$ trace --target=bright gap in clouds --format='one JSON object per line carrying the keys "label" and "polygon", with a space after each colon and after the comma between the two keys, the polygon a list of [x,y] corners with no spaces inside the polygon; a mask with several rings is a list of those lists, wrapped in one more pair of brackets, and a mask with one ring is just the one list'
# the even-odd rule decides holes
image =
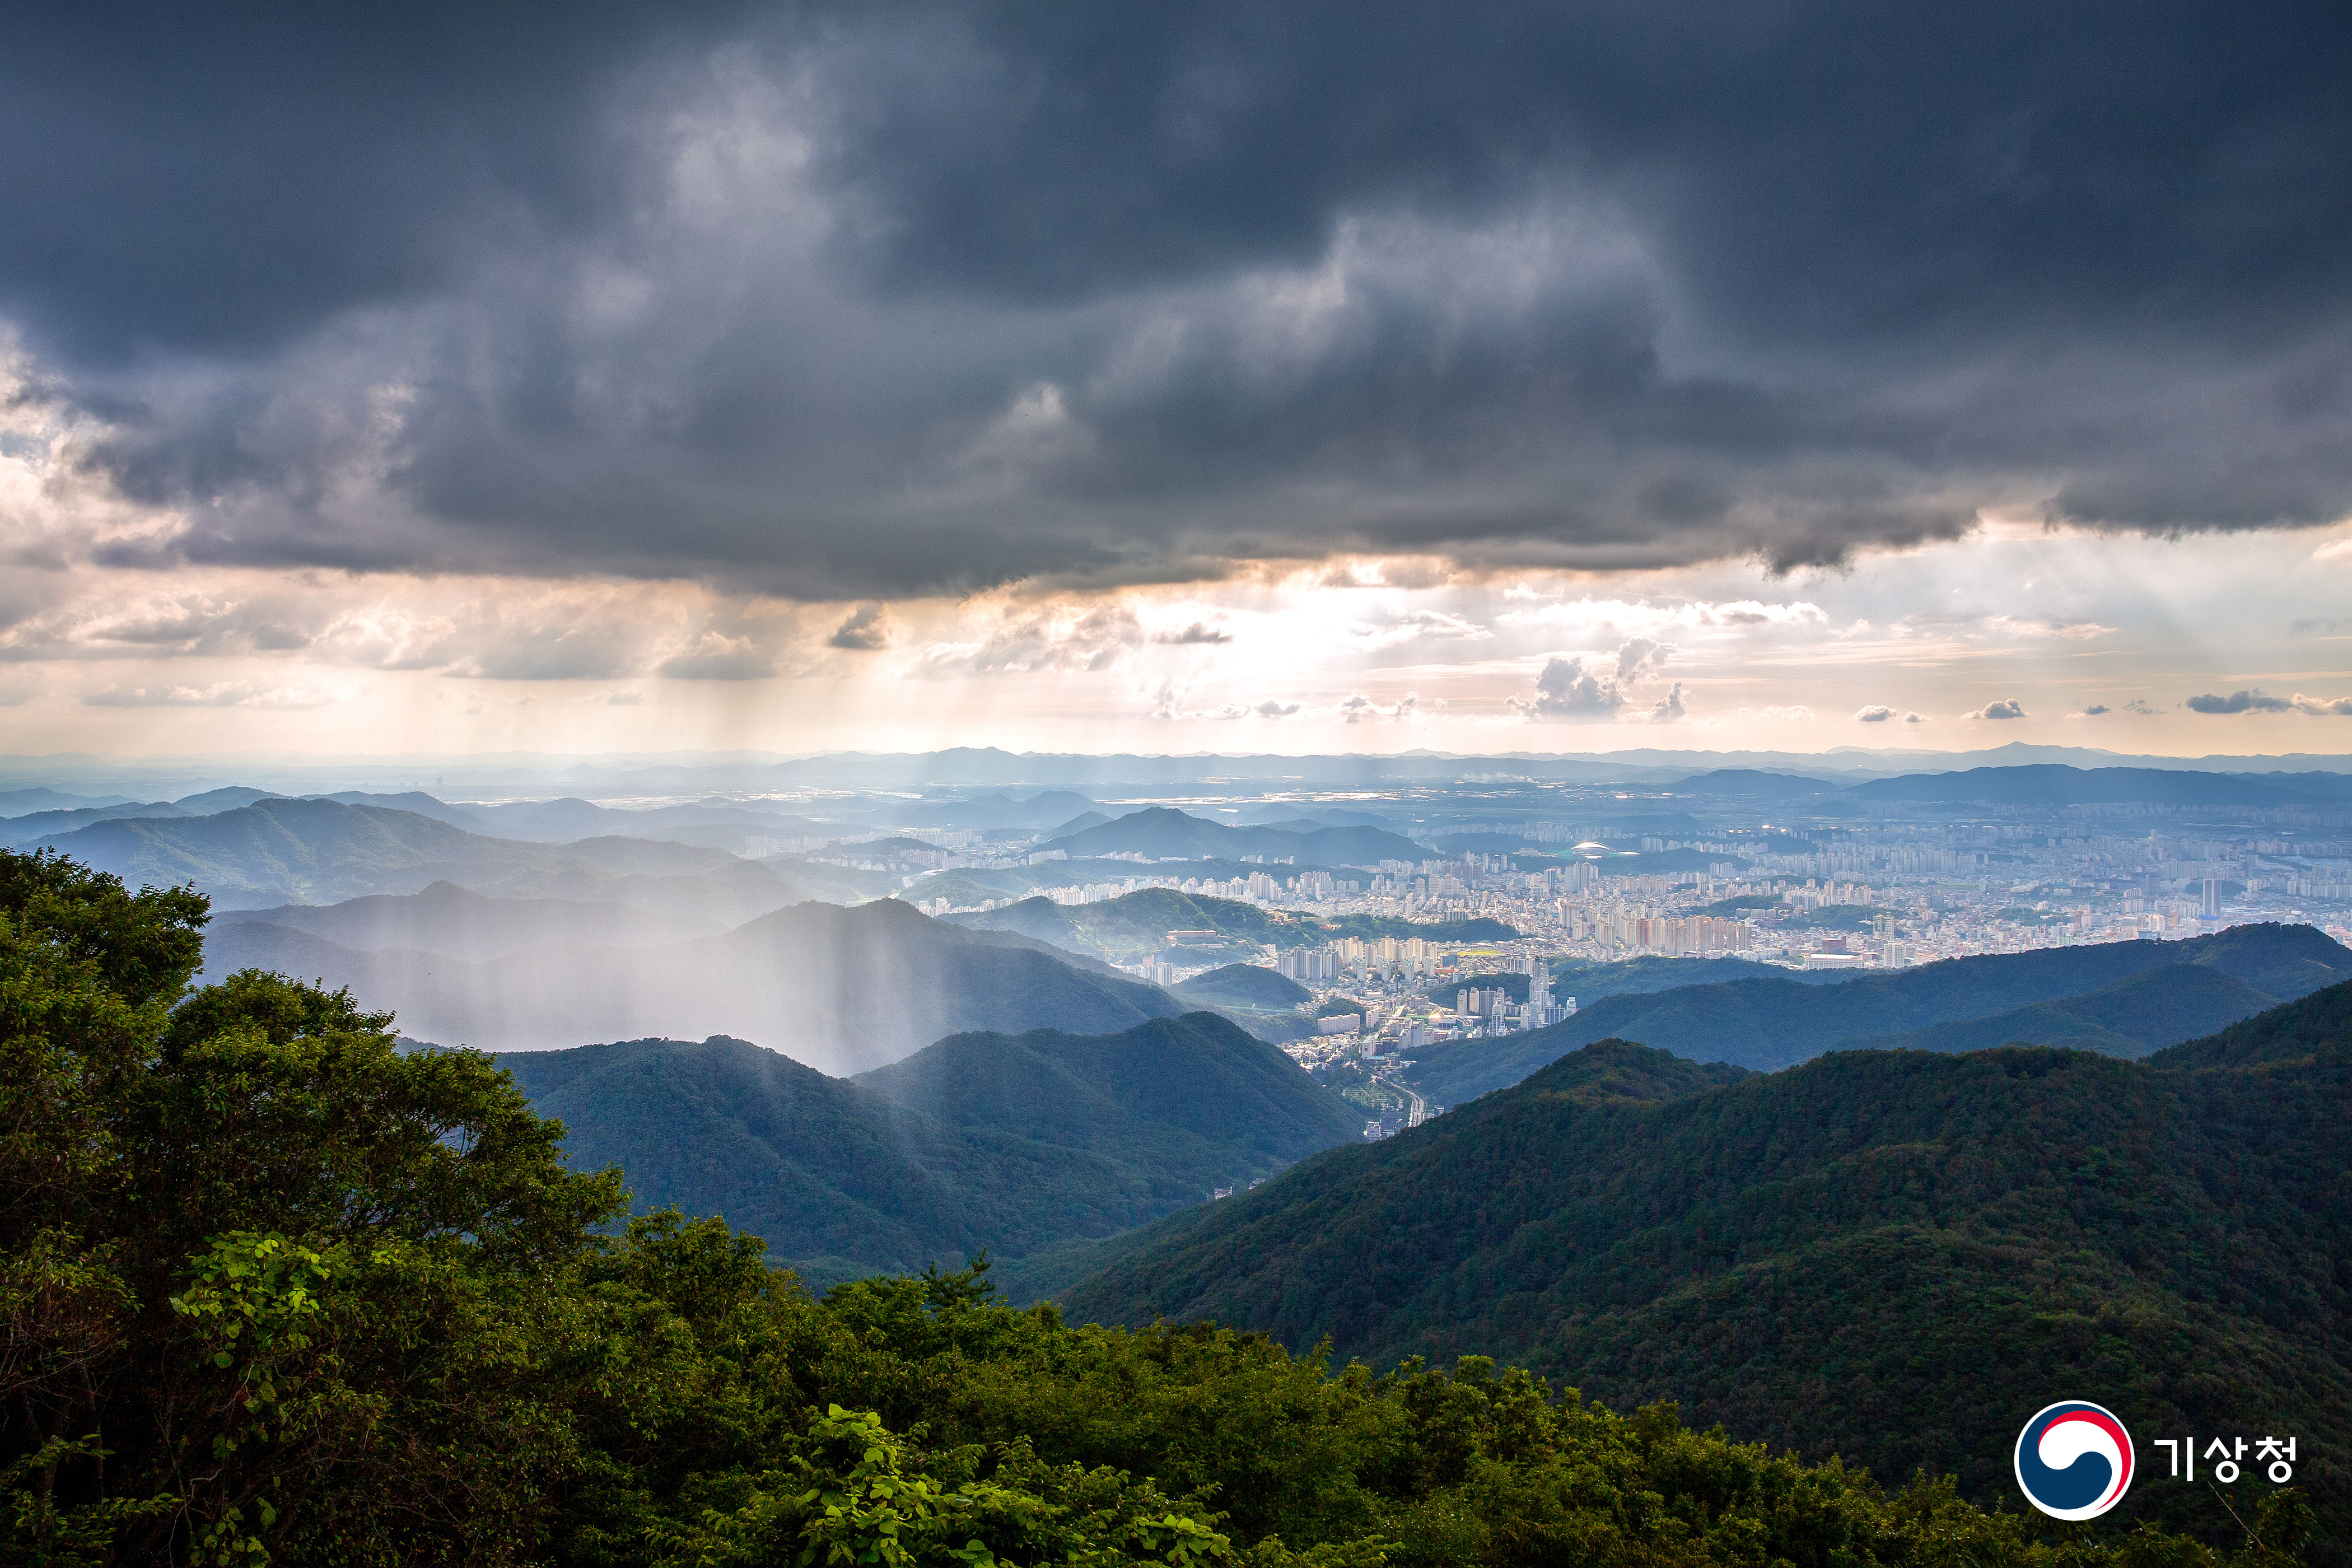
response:
{"label": "bright gap in clouds", "polygon": [[1849,571],[1774,576],[1743,564],[1612,574],[1465,574],[1427,559],[1391,558],[1242,574],[1220,583],[1078,594],[1007,590],[964,598],[795,604],[683,584],[199,570],[152,574],[67,567],[15,577],[16,618],[0,637],[11,752],[441,749],[613,751],[739,747],[789,752],[992,744],[1018,750],[1596,752],[1639,746],[1819,751],[1844,745],[1967,751],[2015,740],[2181,754],[2351,751],[2352,622],[2339,614],[2352,574],[2341,530],[2162,541],[1999,527],[1975,539],[1867,558]]}

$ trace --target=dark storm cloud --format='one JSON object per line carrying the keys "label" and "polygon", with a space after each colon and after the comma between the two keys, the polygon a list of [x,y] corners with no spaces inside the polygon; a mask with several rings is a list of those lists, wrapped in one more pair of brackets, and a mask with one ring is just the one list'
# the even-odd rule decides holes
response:
{"label": "dark storm cloud", "polygon": [[891,646],[893,629],[887,606],[874,602],[856,606],[827,640],[827,646],[837,649],[869,652],[886,649]]}
{"label": "dark storm cloud", "polygon": [[723,7],[670,11],[589,0],[576,6],[184,7],[162,5],[30,8],[11,17],[0,66],[0,134],[13,152],[0,169],[0,294],[36,342],[84,363],[156,350],[254,353],[278,344],[346,307],[463,285],[488,248],[589,232],[620,215],[627,162],[614,157],[626,129],[610,117],[617,83],[731,34],[740,21]]}
{"label": "dark storm cloud", "polygon": [[711,574],[784,592],[880,597],[1039,574],[1097,583],[1216,575],[1236,559],[1423,550],[1477,564],[1637,565],[1749,553],[1785,568],[1963,531],[1989,502],[2099,526],[2171,531],[2324,521],[2352,508],[2352,383],[2343,372],[2352,211],[2352,36],[2323,7],[1877,5],[607,7],[36,14],[0,54],[0,132],[28,155],[0,162],[0,309],[26,348],[23,401],[109,426],[77,447],[81,474],[193,520],[119,559]]}

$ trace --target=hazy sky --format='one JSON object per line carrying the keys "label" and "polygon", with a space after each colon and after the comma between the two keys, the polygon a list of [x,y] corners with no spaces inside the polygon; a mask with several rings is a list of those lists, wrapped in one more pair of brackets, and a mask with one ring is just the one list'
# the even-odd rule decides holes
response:
{"label": "hazy sky", "polygon": [[2167,5],[567,5],[125,11],[53,6],[12,21],[0,86],[0,752],[902,747],[1599,750],[1629,745],[1969,748],[2017,739],[2167,752],[2352,751],[2352,29],[2321,5],[2170,6]]}

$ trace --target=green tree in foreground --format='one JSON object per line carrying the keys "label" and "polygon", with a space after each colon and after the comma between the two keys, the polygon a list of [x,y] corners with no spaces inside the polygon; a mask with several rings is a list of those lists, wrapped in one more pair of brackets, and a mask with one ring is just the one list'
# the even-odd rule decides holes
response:
{"label": "green tree in foreground", "polygon": [[[2220,1563],[2206,1547],[2149,1532],[2120,1538],[1976,1509],[1926,1478],[1890,1492],[1867,1477],[1682,1428],[1670,1405],[1622,1418],[1474,1357],[1447,1373],[1412,1363],[1385,1377],[1203,1324],[1114,1331],[997,1304],[981,1270],[862,1281],[814,1300],[750,1237],[669,1214],[628,1224],[618,1174],[568,1172],[558,1125],[532,1116],[507,1078],[474,1052],[399,1053],[389,1023],[338,994],[254,972],[193,992],[205,905],[186,890],[137,892],[57,858],[0,854],[0,1518],[6,1561],[29,1563],[1142,1564],[1179,1565]],[[2237,1563],[2291,1562],[2307,1527],[2289,1493],[2252,1525]]]}

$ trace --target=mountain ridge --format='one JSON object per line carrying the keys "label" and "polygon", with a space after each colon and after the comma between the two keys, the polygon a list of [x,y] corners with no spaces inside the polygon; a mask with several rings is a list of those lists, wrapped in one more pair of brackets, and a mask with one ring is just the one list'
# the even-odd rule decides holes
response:
{"label": "mountain ridge", "polygon": [[1054,1030],[958,1033],[884,1068],[841,1079],[740,1039],[642,1040],[498,1058],[539,1110],[565,1122],[567,1156],[577,1167],[622,1166],[642,1210],[674,1204],[763,1237],[774,1256],[813,1261],[820,1273],[924,1267],[991,1250],[1008,1258],[1123,1229],[1207,1198],[1213,1184],[1239,1184],[1351,1136],[1360,1118],[1275,1051],[1214,1015],[1194,1013],[1091,1037]]}
{"label": "mountain ridge", "polygon": [[1833,982],[1757,974],[1664,990],[1609,995],[1558,1026],[1465,1047],[1435,1047],[1422,1053],[1413,1086],[1438,1102],[1454,1105],[1521,1079],[1538,1066],[1597,1039],[1614,1037],[1642,1040],[1686,1057],[1715,1057],[1763,1071],[1787,1067],[1846,1042],[1893,1036],[2076,996],[2148,971],[2185,963],[2210,964],[2281,1002],[2352,976],[2352,952],[2308,926],[2248,925],[2178,942],[2130,941],[1952,959],[1902,971],[1852,973]]}
{"label": "mountain ridge", "polygon": [[1196,817],[1171,807],[1147,807],[1045,844],[1042,848],[1062,850],[1072,858],[1139,852],[1164,858],[1207,859],[1239,858],[1246,855],[1291,857],[1299,863],[1371,867],[1385,859],[1421,860],[1428,852],[1413,841],[1382,828],[1365,826],[1314,826],[1304,832],[1273,827],[1228,826]]}
{"label": "mountain ridge", "polygon": [[526,947],[479,961],[397,949],[364,953],[307,933],[291,944],[265,921],[227,921],[221,928],[219,965],[289,969],[351,988],[364,1005],[398,1013],[402,1028],[413,1037],[506,1051],[567,1047],[600,1033],[634,1038],[734,1037],[784,1048],[818,1067],[857,1071],[915,1051],[945,1036],[976,1028],[1017,1032],[1049,1025],[1084,1033],[1110,1032],[1185,1010],[1168,994],[1096,962],[1013,933],[969,931],[937,921],[892,899],[846,908],[811,901],[773,910],[714,935],[651,945]]}

